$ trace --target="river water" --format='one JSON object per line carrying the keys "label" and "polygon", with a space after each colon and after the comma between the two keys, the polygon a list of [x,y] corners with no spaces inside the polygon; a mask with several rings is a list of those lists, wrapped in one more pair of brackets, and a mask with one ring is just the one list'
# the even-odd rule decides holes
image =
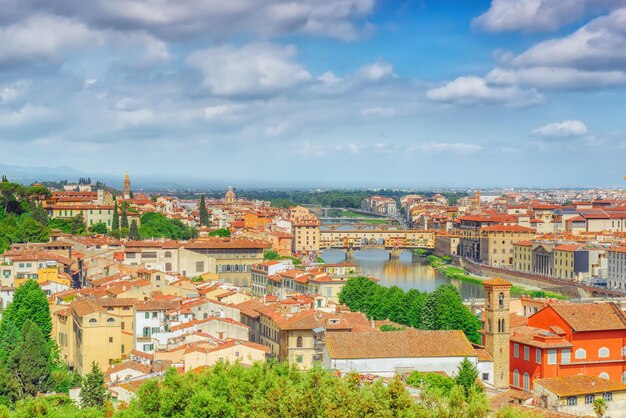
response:
{"label": "river water", "polygon": [[[422,291],[433,292],[440,284],[451,283],[458,288],[464,299],[483,298],[484,294],[483,287],[476,284],[447,278],[428,265],[412,260],[412,255],[408,252],[404,252],[399,258],[389,259],[389,253],[381,249],[357,250],[353,261],[359,268],[362,274],[371,276],[379,280],[379,283],[385,286],[398,286],[404,290],[415,289]],[[321,257],[328,263],[345,262],[345,252],[336,249],[323,250]]]}

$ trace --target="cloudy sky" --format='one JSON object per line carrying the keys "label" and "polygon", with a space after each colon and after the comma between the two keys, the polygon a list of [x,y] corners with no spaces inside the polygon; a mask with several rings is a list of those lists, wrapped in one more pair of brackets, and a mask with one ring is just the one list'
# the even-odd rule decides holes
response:
{"label": "cloudy sky", "polygon": [[205,184],[231,183],[243,186],[566,186],[623,185],[626,151],[626,0],[54,0],[0,0],[0,163],[21,166],[68,166],[92,174],[130,171],[131,175]]}

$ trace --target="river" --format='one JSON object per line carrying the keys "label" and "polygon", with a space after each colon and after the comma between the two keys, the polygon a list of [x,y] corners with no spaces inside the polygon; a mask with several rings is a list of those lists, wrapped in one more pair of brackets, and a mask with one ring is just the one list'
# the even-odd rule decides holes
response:
{"label": "river", "polygon": [[[433,292],[440,284],[451,283],[458,288],[464,299],[479,298],[484,298],[483,287],[476,284],[447,278],[428,265],[412,260],[412,255],[408,252],[403,253],[400,258],[390,259],[387,251],[380,249],[358,250],[353,260],[363,274],[379,279],[379,283],[385,286],[398,286],[404,290],[415,289],[422,291]],[[345,252],[341,250],[329,249],[322,251],[321,257],[327,263],[345,262]]]}

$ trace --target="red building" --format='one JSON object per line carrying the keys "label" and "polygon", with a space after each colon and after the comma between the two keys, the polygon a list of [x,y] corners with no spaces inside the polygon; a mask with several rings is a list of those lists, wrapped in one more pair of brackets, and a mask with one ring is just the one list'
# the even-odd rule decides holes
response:
{"label": "red building", "polygon": [[619,307],[613,303],[584,304],[572,303],[553,303],[528,318],[527,325],[512,326],[510,336],[510,383],[514,387],[532,391],[534,379],[576,375],[580,374],[605,378],[626,383],[626,317]]}

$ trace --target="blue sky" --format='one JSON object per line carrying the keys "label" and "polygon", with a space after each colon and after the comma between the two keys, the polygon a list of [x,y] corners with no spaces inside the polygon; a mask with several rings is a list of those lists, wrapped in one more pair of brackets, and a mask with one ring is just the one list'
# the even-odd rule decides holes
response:
{"label": "blue sky", "polygon": [[109,0],[40,2],[36,0],[0,0],[0,150],[0,164],[27,166],[69,166],[93,175],[130,172],[132,176],[207,185],[231,183],[243,186],[346,186],[350,187],[397,186],[621,186],[626,146],[626,0],[494,0],[490,1],[432,0]]}

